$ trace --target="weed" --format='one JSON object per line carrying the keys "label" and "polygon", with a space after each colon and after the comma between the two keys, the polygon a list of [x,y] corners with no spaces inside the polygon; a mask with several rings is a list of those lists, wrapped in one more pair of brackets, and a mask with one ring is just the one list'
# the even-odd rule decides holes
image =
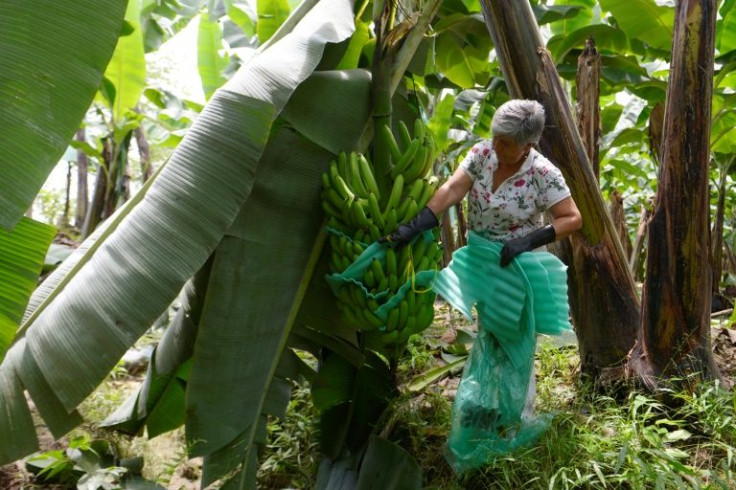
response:
{"label": "weed", "polygon": [[292,396],[288,406],[285,420],[270,419],[267,427],[268,441],[264,448],[258,473],[258,488],[264,489],[275,488],[313,488],[321,458],[318,446],[317,428],[318,414],[312,403],[310,391],[306,383],[293,383]]}

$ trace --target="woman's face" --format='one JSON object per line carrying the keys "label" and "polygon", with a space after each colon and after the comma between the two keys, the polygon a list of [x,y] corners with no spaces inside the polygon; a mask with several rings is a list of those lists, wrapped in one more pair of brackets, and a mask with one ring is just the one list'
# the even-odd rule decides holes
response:
{"label": "woman's face", "polygon": [[497,156],[499,163],[506,165],[510,165],[517,164],[532,147],[532,143],[519,144],[512,138],[507,136],[499,135],[493,137],[492,142],[493,149]]}

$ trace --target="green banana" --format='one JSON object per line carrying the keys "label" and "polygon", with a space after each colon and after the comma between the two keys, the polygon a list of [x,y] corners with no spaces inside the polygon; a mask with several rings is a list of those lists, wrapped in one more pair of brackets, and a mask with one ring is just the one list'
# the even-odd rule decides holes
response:
{"label": "green banana", "polygon": [[375,224],[371,224],[371,225],[368,230],[371,241],[374,242],[380,239],[383,235],[382,233]]}
{"label": "green banana", "polygon": [[363,310],[363,314],[368,324],[370,325],[371,329],[379,329],[384,326],[384,322],[372,311],[365,309],[367,310]]}
{"label": "green banana", "polygon": [[331,188],[330,178],[328,173],[324,171],[321,175],[323,189],[325,190]]}
{"label": "green banana", "polygon": [[368,191],[371,193],[376,195],[376,198],[380,199],[380,191],[371,166],[365,156],[361,154],[358,154],[358,164],[360,173]]}
{"label": "green banana", "polygon": [[412,198],[408,198],[407,200],[409,203],[407,209],[401,222],[405,223],[411,220],[417,215],[419,210],[417,202]]}
{"label": "green banana", "polygon": [[388,248],[386,251],[386,275],[398,275],[397,262],[397,256],[395,250],[392,248]]}
{"label": "green banana", "polygon": [[414,122],[414,137],[421,140],[424,140],[426,133],[426,128],[421,118],[417,118]]}
{"label": "green banana", "polygon": [[384,209],[383,216],[385,221],[388,223],[387,214],[397,206],[403,193],[404,181],[403,175],[399,174],[394,181],[388,200]]}
{"label": "green banana", "polygon": [[326,200],[322,200],[321,203],[323,211],[328,215],[331,216],[338,218],[341,216],[341,212],[336,208],[330,202]]}
{"label": "green banana", "polygon": [[367,308],[367,299],[362,290],[357,286],[351,284],[350,289],[351,296],[353,304],[361,308]]}
{"label": "green banana", "polygon": [[419,262],[423,259],[426,252],[428,243],[421,235],[416,241],[412,249],[412,255],[411,259],[414,265],[414,270],[420,270],[417,266]]}
{"label": "green banana", "polygon": [[409,208],[410,202],[410,198],[406,198],[401,201],[400,205],[396,208],[397,222],[399,224],[406,222],[406,216]]}
{"label": "green banana", "polygon": [[335,174],[332,180],[332,186],[343,199],[355,199],[355,194],[350,188],[345,181],[341,175]]}
{"label": "green banana", "polygon": [[323,199],[328,202],[338,210],[338,216],[342,211],[345,200],[342,198],[340,196],[334,188],[328,188],[322,191]]}
{"label": "green banana", "polygon": [[398,141],[403,148],[402,154],[407,149],[413,139],[406,125],[403,120],[399,120],[397,124],[398,127],[399,137]]}
{"label": "green banana", "polygon": [[389,311],[386,322],[386,330],[389,332],[396,330],[398,326],[399,317],[400,313],[398,307],[395,307]]}
{"label": "green banana", "polygon": [[380,262],[378,259],[374,258],[371,262],[370,266],[374,277],[376,282],[379,284],[387,277]]}
{"label": "green banana", "polygon": [[379,228],[379,229],[383,229],[385,225],[385,222],[378,203],[378,197],[375,193],[371,193],[368,197],[368,207],[370,218],[373,222],[373,224]]}
{"label": "green banana", "polygon": [[363,199],[357,199],[352,201],[351,202],[351,213],[354,217],[354,221],[359,227],[368,229],[372,223],[368,219],[366,215],[364,206],[367,206],[367,200]]}
{"label": "green banana", "polygon": [[396,209],[392,209],[388,212],[388,216],[384,218],[386,223],[385,228],[386,233],[390,233],[396,230],[398,223],[397,214]]}
{"label": "green banana", "polygon": [[414,293],[413,288],[412,290],[411,288],[406,291],[405,296],[408,306],[410,312],[415,312],[416,306],[416,293]]}
{"label": "green banana", "polygon": [[356,241],[352,241],[352,250],[354,254],[356,257],[362,255],[365,249],[360,243]]}
{"label": "green banana", "polygon": [[342,303],[341,311],[344,317],[348,324],[354,328],[359,329],[364,327],[364,322],[360,321],[360,320],[356,315],[356,311],[351,307],[347,304]]}
{"label": "green banana", "polygon": [[370,193],[364,182],[359,168],[358,155],[356,152],[351,152],[349,156],[348,162],[350,170],[350,179],[349,181],[356,194],[362,198],[367,198]]}
{"label": "green banana", "polygon": [[376,284],[375,278],[372,270],[368,269],[367,268],[364,272],[363,277],[363,282],[368,289],[371,290],[375,288]]}
{"label": "green banana", "polygon": [[407,299],[403,299],[398,306],[399,311],[398,328],[404,328],[409,314]]}
{"label": "green banana", "polygon": [[412,182],[408,191],[406,195],[414,199],[414,200],[418,201],[420,197],[425,185],[425,181],[422,179],[417,179]]}
{"label": "green banana", "polygon": [[418,181],[422,183],[423,187],[421,192],[418,198],[416,198],[418,208],[421,209],[426,205],[434,194],[435,189],[426,179],[422,179]]}
{"label": "green banana", "polygon": [[384,124],[378,128],[378,135],[383,141],[390,151],[391,157],[394,163],[398,161],[401,157],[402,153],[390,127]]}
{"label": "green banana", "polygon": [[406,172],[406,170],[414,161],[414,159],[421,147],[421,142],[418,140],[412,140],[407,149],[393,167],[391,173],[391,178],[396,179],[400,175]]}
{"label": "green banana", "polygon": [[384,345],[395,344],[397,341],[400,334],[400,331],[396,330],[394,330],[381,335],[381,341]]}
{"label": "green banana", "polygon": [[337,173],[345,178],[349,178],[348,158],[346,152],[342,152],[338,155],[337,168]]}
{"label": "green banana", "polygon": [[402,172],[404,175],[405,181],[410,182],[424,176],[421,173],[425,165],[427,152],[426,148],[420,145],[409,163],[405,167]]}

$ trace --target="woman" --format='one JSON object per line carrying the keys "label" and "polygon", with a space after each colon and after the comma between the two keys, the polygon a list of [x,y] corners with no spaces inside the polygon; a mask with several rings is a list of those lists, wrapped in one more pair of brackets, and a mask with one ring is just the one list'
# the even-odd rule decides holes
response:
{"label": "woman", "polygon": [[[559,170],[532,147],[540,140],[544,128],[545,116],[543,106],[534,100],[512,100],[498,107],[492,122],[493,138],[474,145],[451,178],[443,184],[416,217],[387,238],[389,242],[406,243],[420,233],[438,225],[438,216],[469,194],[469,245],[455,252],[452,262],[437,276],[433,288],[451,304],[467,314],[473,306],[478,313],[479,329],[453,404],[452,423],[445,454],[452,467],[459,473],[484,464],[496,455],[505,453],[534,440],[546,426],[545,417],[532,418],[535,389],[533,362],[537,333],[557,334],[569,328],[565,266],[549,253],[523,259],[513,268],[505,269],[519,254],[537,249],[571,234],[582,227],[581,215]],[[549,213],[551,223],[542,227],[542,215]],[[535,282],[534,277],[547,279]]]}
{"label": "woman", "polygon": [[[469,229],[492,241],[504,242],[500,264],[505,267],[518,254],[538,248],[567,236],[581,228],[582,218],[560,171],[547,159],[533,148],[541,138],[545,120],[544,107],[534,100],[513,99],[500,106],[494,115],[492,123],[493,138],[474,145],[455,173],[438,189],[428,203],[411,222],[401,226],[386,239],[390,242],[408,242],[419,233],[438,226],[438,216],[470,194],[468,202],[469,216]],[[542,228],[540,219],[545,211],[551,216],[551,223]]]}

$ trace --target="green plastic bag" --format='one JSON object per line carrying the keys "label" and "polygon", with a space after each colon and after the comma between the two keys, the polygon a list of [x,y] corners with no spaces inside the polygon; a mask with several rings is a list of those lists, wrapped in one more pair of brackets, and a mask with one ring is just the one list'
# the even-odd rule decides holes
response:
{"label": "green plastic bag", "polygon": [[453,404],[451,429],[445,449],[446,458],[457,473],[485,465],[497,456],[534,442],[548,425],[551,415],[532,416],[535,391],[533,380],[533,364],[537,333],[554,335],[570,329],[565,266],[554,256],[546,252],[526,253],[517,256],[508,267],[501,268],[499,262],[502,243],[488,241],[471,231],[467,246],[456,251],[450,264],[439,273],[433,285],[434,289],[451,304],[470,318],[474,306],[478,314],[479,329]]}

